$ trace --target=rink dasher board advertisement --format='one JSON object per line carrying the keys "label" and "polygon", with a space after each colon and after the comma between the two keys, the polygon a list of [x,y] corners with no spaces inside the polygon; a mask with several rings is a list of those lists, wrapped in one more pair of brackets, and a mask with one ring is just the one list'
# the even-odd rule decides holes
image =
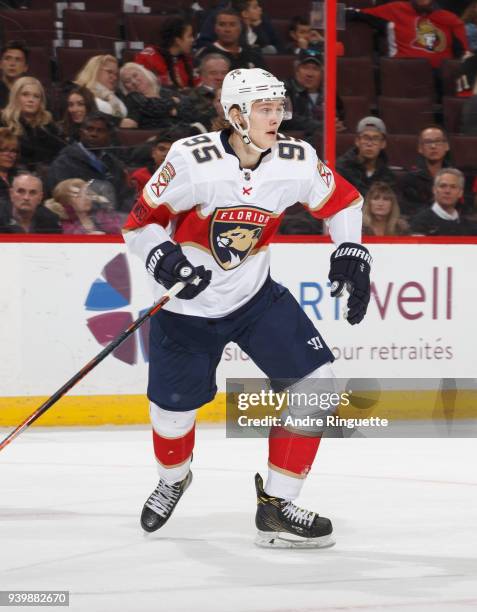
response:
{"label": "rink dasher board advertisement", "polygon": [[[330,299],[327,277],[332,244],[274,243],[271,248],[273,278],[288,287],[310,317],[336,356],[334,369],[338,377],[372,378],[427,378],[475,378],[474,330],[477,278],[474,272],[477,261],[476,244],[369,244],[373,258],[371,299],[366,319],[360,325],[350,326],[342,317],[344,300]],[[4,288],[0,297],[1,328],[0,333],[0,424],[14,424],[17,414],[29,414],[41,399],[51,395],[151,304],[150,282],[139,259],[127,255],[125,246],[120,243],[1,243],[0,258]],[[144,397],[147,378],[148,341],[146,327],[113,353],[73,389],[71,396],[60,400],[70,412],[95,413],[94,406],[108,406],[121,422],[124,410],[131,412],[131,422],[139,422],[133,414],[138,411],[147,418],[147,403]],[[262,377],[262,372],[233,344],[226,347],[217,375],[219,392],[217,401],[209,405],[212,420],[220,420],[226,379]],[[58,417],[62,409],[56,406],[52,410]]]}

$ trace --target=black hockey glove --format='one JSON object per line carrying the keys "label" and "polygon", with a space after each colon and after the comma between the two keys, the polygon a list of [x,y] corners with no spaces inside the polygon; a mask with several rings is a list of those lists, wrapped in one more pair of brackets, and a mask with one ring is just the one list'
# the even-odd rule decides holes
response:
{"label": "black hockey glove", "polygon": [[206,269],[202,266],[195,267],[188,261],[179,245],[169,241],[166,241],[151,250],[146,260],[146,269],[155,279],[158,283],[169,289],[175,284],[180,281],[188,284],[177,295],[178,298],[185,299],[193,299],[209,285],[211,278],[211,271]]}
{"label": "black hockey glove", "polygon": [[343,243],[331,254],[330,271],[328,277],[332,284],[331,289],[331,297],[338,297],[342,295],[346,286],[349,294],[347,305],[348,311],[346,317],[351,325],[360,323],[365,316],[370,298],[370,265],[372,260],[368,251],[364,246],[353,243]]}

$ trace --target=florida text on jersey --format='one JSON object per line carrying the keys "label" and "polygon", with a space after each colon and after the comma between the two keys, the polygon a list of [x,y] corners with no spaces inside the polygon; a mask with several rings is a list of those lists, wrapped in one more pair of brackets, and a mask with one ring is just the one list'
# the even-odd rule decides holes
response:
{"label": "florida text on jersey", "polygon": [[[124,236],[129,248],[144,260],[154,246],[170,239],[180,243],[187,258],[196,266],[203,265],[212,271],[211,285],[192,301],[173,299],[166,308],[174,312],[214,318],[224,316],[246,303],[262,286],[269,272],[269,245],[286,209],[298,202],[303,203],[312,215],[318,218],[327,218],[360,200],[360,195],[353,187],[319,160],[314,149],[306,142],[280,135],[277,145],[263,154],[254,169],[242,169],[238,158],[228,142],[229,131],[223,130],[180,140],[173,145],[165,161],[149,181],[128,217],[124,230]],[[156,298],[162,289],[156,283]]]}

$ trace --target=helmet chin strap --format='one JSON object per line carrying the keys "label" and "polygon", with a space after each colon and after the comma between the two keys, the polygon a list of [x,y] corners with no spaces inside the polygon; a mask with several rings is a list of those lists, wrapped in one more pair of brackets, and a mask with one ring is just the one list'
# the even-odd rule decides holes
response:
{"label": "helmet chin strap", "polygon": [[250,123],[248,117],[242,115],[246,123],[246,128],[244,128],[237,122],[233,121],[229,119],[232,125],[240,135],[245,145],[249,146],[257,152],[261,153],[266,152],[268,148],[264,149],[257,146],[251,139],[249,135]]}

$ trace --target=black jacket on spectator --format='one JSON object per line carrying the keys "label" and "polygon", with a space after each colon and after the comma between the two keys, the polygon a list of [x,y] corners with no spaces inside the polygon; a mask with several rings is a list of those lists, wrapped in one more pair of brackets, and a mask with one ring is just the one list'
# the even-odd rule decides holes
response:
{"label": "black jacket on spectator", "polygon": [[231,63],[230,70],[241,68],[263,68],[268,69],[262,55],[260,49],[247,45],[243,45],[239,53],[233,54],[227,51],[215,43],[209,45],[200,49],[197,55],[197,59],[199,60],[206,55],[212,53],[218,53],[223,55],[228,58]]}
{"label": "black jacket on spectator", "polygon": [[136,121],[139,129],[152,129],[169,127],[174,123],[171,111],[177,106],[170,95],[164,94],[164,90],[161,90],[161,96],[149,98],[140,93],[136,92],[129,93],[124,100],[128,111],[127,117]]}
{"label": "black jacket on spectator", "polygon": [[473,235],[477,235],[477,228],[476,224],[469,222],[460,216],[456,221],[444,219],[435,214],[431,207],[417,213],[410,221],[411,233],[432,236],[452,236]]}
{"label": "black jacket on spectator", "polygon": [[59,182],[72,178],[79,178],[87,181],[96,179],[110,182],[115,190],[116,200],[116,210],[129,212],[135,199],[135,189],[128,184],[124,165],[113,155],[106,150],[94,154],[86,149],[79,143],[75,143],[64,148],[49,167],[47,178],[47,188],[50,193]]}
{"label": "black jacket on spectator", "polygon": [[[418,212],[431,206],[434,201],[433,186],[433,177],[428,171],[425,158],[419,154],[416,164],[400,181],[400,207],[403,215],[411,216]],[[447,156],[443,162],[443,167],[450,167],[450,162]]]}
{"label": "black jacket on spectator", "polygon": [[4,82],[3,80],[0,80],[0,109],[4,109],[7,106],[9,99],[10,90]]}
{"label": "black jacket on spectator", "polygon": [[394,189],[396,189],[396,179],[394,174],[387,165],[387,157],[384,151],[381,151],[378,157],[375,171],[371,176],[367,176],[365,165],[358,159],[358,149],[354,147],[337,159],[336,167],[337,171],[357,189],[364,196],[374,182],[384,182],[390,185]]}
{"label": "black jacket on spectator", "polygon": [[23,164],[30,170],[35,170],[38,164],[42,164],[47,165],[55,158],[66,143],[60,135],[58,128],[53,122],[43,127],[31,127],[28,123],[22,122],[24,133],[20,138],[20,158],[19,162]]}
{"label": "black jacket on spectator", "polygon": [[[55,234],[62,233],[62,229],[60,219],[57,215],[41,204],[39,205],[34,214],[32,220],[29,233],[36,233]],[[0,225],[0,233],[26,233],[22,226],[17,223],[14,218],[9,218],[4,226]]]}

